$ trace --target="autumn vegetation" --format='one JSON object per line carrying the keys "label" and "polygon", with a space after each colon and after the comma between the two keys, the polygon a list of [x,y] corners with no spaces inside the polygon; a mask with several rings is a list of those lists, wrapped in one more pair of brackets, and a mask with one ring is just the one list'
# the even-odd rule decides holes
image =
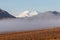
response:
{"label": "autumn vegetation", "polygon": [[49,28],[49,29],[37,30],[30,31],[18,32],[12,32],[8,33],[0,34],[0,40],[60,40],[60,28]]}

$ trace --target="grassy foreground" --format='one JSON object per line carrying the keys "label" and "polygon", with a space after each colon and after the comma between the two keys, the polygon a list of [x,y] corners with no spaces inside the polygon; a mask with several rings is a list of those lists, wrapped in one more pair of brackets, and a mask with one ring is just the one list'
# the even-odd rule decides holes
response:
{"label": "grassy foreground", "polygon": [[28,31],[24,32],[16,32],[12,33],[0,34],[0,40],[60,40],[60,28],[53,28],[49,29],[39,30]]}

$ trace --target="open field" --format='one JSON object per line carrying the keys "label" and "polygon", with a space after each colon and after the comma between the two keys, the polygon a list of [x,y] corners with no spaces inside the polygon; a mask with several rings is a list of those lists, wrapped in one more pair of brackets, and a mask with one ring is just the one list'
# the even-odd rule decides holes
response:
{"label": "open field", "polygon": [[60,28],[53,28],[49,29],[39,30],[28,31],[24,32],[18,32],[10,33],[0,34],[0,40],[60,40]]}

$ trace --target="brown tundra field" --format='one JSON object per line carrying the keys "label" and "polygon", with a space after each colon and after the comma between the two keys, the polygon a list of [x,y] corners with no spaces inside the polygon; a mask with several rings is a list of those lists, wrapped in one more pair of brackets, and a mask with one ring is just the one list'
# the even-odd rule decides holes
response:
{"label": "brown tundra field", "polygon": [[11,33],[0,34],[0,40],[60,40],[60,28],[48,28],[50,29],[38,30],[29,31],[19,32],[9,32]]}

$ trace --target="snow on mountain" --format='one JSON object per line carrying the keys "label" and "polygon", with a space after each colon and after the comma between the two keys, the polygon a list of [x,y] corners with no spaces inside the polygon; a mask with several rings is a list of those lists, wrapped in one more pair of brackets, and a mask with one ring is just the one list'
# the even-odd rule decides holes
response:
{"label": "snow on mountain", "polygon": [[33,16],[38,15],[38,12],[36,11],[29,11],[27,10],[23,12],[18,15],[17,17],[29,17]]}
{"label": "snow on mountain", "polygon": [[20,13],[17,17],[24,17],[28,16],[29,11],[27,10],[25,11]]}
{"label": "snow on mountain", "polygon": [[31,17],[37,15],[38,15],[38,11],[33,11],[29,13],[30,18]]}

